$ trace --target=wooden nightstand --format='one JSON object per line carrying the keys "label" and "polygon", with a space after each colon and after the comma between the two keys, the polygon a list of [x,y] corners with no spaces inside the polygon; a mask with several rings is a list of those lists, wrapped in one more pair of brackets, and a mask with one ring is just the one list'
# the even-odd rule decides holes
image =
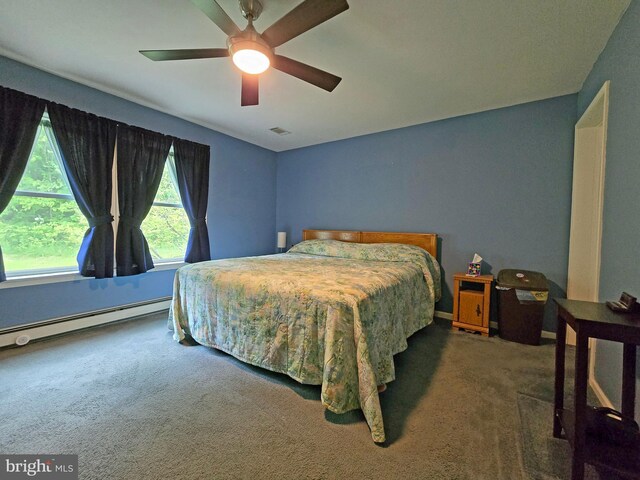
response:
{"label": "wooden nightstand", "polygon": [[494,279],[492,275],[483,275],[475,277],[469,276],[463,273],[454,274],[454,296],[453,327],[458,328],[476,331],[485,336],[489,336],[489,325],[491,286]]}

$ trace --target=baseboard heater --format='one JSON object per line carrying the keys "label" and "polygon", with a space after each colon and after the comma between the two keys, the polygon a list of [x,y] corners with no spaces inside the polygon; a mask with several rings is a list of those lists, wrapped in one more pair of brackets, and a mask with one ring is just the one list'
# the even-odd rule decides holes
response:
{"label": "baseboard heater", "polygon": [[171,297],[163,297],[148,301],[126,304],[98,310],[61,317],[0,330],[0,348],[12,345],[24,345],[29,342],[41,338],[48,337],[95,326],[127,319],[139,316],[162,311],[169,308]]}

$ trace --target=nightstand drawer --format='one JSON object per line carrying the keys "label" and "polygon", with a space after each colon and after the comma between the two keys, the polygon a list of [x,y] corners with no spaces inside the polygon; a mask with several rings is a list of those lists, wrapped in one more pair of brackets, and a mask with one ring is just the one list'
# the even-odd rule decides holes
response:
{"label": "nightstand drawer", "polygon": [[481,292],[470,290],[461,290],[459,296],[459,322],[472,325],[483,326],[484,310],[484,297],[483,292]]}

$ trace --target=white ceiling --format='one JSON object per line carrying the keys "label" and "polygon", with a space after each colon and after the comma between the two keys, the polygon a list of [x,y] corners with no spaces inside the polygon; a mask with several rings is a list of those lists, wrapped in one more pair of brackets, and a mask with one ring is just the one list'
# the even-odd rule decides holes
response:
{"label": "white ceiling", "polygon": [[[138,53],[138,49],[159,49],[225,47],[226,36],[188,0],[0,0],[0,54],[248,141],[276,152],[571,93],[577,92],[631,0],[348,0],[352,8],[278,48],[278,52],[343,77],[333,94],[277,71],[267,71],[261,78],[259,107],[240,107],[240,75],[228,58],[154,63]],[[301,1],[297,0],[263,0],[264,10],[255,27],[262,31]],[[242,29],[245,25],[236,0],[218,1]],[[277,126],[293,132],[281,137],[268,130]]]}

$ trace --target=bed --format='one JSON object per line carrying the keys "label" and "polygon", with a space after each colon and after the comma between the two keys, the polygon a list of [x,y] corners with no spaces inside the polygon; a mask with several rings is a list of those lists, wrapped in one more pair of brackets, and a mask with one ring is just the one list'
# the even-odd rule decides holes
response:
{"label": "bed", "polygon": [[189,336],[200,344],[222,350],[247,363],[285,374],[304,384],[321,385],[321,403],[332,412],[341,413],[360,408],[363,412],[375,442],[384,442],[385,436],[378,387],[395,379],[393,356],[407,348],[407,338],[432,322],[435,302],[440,298],[440,269],[436,259],[437,235],[429,234],[319,230],[303,230],[303,242],[282,254],[219,260],[186,265],[176,271],[169,323],[178,342]]}

